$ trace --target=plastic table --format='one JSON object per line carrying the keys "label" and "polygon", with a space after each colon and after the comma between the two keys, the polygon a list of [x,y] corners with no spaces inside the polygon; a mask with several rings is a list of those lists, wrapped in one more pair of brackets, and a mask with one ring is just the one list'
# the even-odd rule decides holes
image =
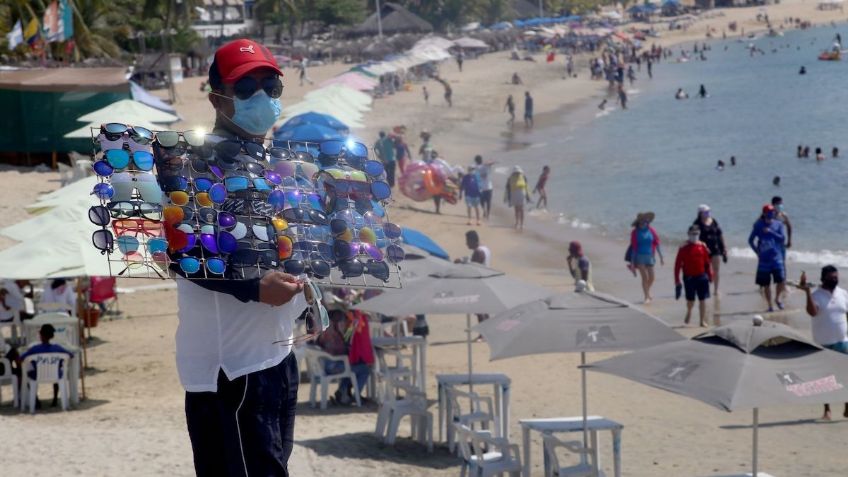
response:
{"label": "plastic table", "polygon": [[80,345],[79,339],[79,322],[78,318],[71,316],[60,316],[54,315],[49,317],[44,315],[40,315],[30,320],[23,320],[24,335],[27,345],[39,342],[39,330],[43,324],[50,324],[54,326],[57,338],[64,334],[70,338],[69,344],[76,347]]}
{"label": "plastic table", "polygon": [[[511,379],[504,374],[472,374],[470,382],[473,386],[482,385],[492,385],[494,393],[494,404],[497,422],[495,430],[496,437],[502,437],[509,438],[509,406]],[[450,413],[451,403],[447,396],[447,388],[457,386],[469,386],[469,373],[462,374],[445,374],[435,375],[438,384],[439,414],[439,440],[443,439],[446,432],[448,444],[452,445],[453,433],[447,428],[452,424],[446,421]]]}
{"label": "plastic table", "polygon": [[[572,432],[583,432],[583,419],[581,415],[576,417],[568,417],[529,419],[518,420],[522,428],[524,477],[531,477],[531,446],[530,431],[536,431],[542,434],[548,434]],[[615,477],[621,477],[621,459],[620,455],[622,424],[599,416],[587,416],[587,426],[590,433],[591,443],[594,453],[595,462],[600,466],[597,439],[598,431],[606,430],[611,431],[613,447],[614,469]]]}

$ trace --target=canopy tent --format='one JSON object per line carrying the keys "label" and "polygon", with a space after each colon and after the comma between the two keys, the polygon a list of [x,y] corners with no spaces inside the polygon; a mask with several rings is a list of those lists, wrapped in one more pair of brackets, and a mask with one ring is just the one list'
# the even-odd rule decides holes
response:
{"label": "canopy tent", "polygon": [[329,127],[316,124],[304,124],[289,129],[281,130],[274,133],[274,140],[279,141],[314,142],[321,142],[331,140],[340,140],[346,137],[338,131]]}
{"label": "canopy tent", "polygon": [[[90,176],[68,184],[64,187],[40,196],[34,203],[25,206],[25,210],[31,214],[38,214],[43,213],[56,207],[66,206],[69,202],[83,202],[88,203],[90,194],[98,180],[97,176]],[[0,231],[0,235],[4,232]]]}
{"label": "canopy tent", "polygon": [[428,36],[419,40],[413,45],[412,50],[423,48],[435,47],[439,49],[446,50],[454,46],[455,42],[447,39],[440,36]]}
{"label": "canopy tent", "polygon": [[63,137],[65,133],[79,127],[77,120],[79,116],[121,100],[130,98],[130,88],[124,68],[52,68],[48,69],[24,69],[0,72],[0,102],[3,106],[3,113],[0,117],[0,152],[33,153],[65,152],[90,149],[90,143]]}
{"label": "canopy tent", "polygon": [[316,100],[306,100],[287,107],[284,109],[281,117],[284,119],[305,113],[314,112],[332,115],[347,125],[351,128],[360,128],[364,126],[361,122],[363,115],[361,110],[353,109],[325,99],[320,99]]}
{"label": "canopy tent", "polygon": [[390,62],[378,62],[364,67],[363,68],[365,71],[375,75],[379,76],[397,71],[398,67],[394,65]]}
{"label": "canopy tent", "polygon": [[84,115],[76,119],[81,122],[104,123],[118,121],[133,125],[139,122],[156,123],[172,123],[177,121],[181,118],[175,115],[152,107],[137,101],[128,99],[115,102],[107,106]]}
{"label": "canopy tent", "polygon": [[158,97],[152,94],[136,83],[131,81],[130,82],[130,86],[132,99],[139,102],[162,111],[176,115],[177,114],[175,108],[168,104]]}
{"label": "canopy tent", "polygon": [[425,251],[431,255],[442,259],[449,260],[449,254],[431,238],[420,231],[403,226],[401,238],[403,243]]}
{"label": "canopy tent", "polygon": [[282,131],[305,125],[312,124],[328,127],[341,133],[345,133],[349,131],[349,127],[345,124],[333,116],[328,114],[310,112],[291,117],[277,130]]}
{"label": "canopy tent", "polygon": [[402,6],[391,2],[383,2],[379,12],[375,12],[354,29],[355,33],[363,35],[376,35],[381,29],[383,34],[404,33],[410,32],[415,33],[424,33],[433,31],[433,26],[427,21],[411,12]]}
{"label": "canopy tent", "polygon": [[453,41],[455,45],[464,49],[488,49],[489,45],[483,41],[478,39],[467,37],[463,37]]}
{"label": "canopy tent", "polygon": [[335,84],[340,84],[359,91],[368,91],[372,90],[377,86],[378,82],[372,78],[353,72],[348,72],[329,79],[321,83],[321,86],[327,86]]}

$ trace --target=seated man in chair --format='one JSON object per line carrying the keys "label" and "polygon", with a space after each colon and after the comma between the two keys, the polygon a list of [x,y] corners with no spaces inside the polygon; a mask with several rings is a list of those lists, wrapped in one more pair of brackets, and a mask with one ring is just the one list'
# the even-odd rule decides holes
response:
{"label": "seated man in chair", "polygon": [[[39,331],[41,343],[33,345],[22,354],[19,358],[21,362],[29,356],[46,353],[64,353],[68,355],[69,359],[73,357],[73,353],[62,346],[57,344],[49,343],[55,335],[55,328],[50,324],[44,324]],[[53,398],[51,403],[51,407],[56,407],[58,403],[57,399],[58,395],[58,384],[53,384]],[[36,379],[36,369],[25,370],[29,378]],[[60,377],[66,370],[59,369]],[[38,400],[35,407],[40,408],[40,403]]]}

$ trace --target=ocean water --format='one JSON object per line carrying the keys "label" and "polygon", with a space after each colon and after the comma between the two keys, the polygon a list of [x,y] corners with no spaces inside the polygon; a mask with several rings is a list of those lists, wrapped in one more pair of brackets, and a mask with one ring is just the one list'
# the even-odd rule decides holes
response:
{"label": "ocean water", "polygon": [[[848,264],[848,216],[843,208],[848,176],[848,59],[838,62],[817,61],[818,53],[832,44],[836,31],[848,39],[848,28],[841,26],[786,32],[784,37],[709,42],[707,61],[664,62],[654,68],[654,79],[648,80],[645,67],[629,90],[629,110],[620,110],[611,97],[607,106],[617,108],[602,114],[594,105],[585,106],[575,114],[584,120],[562,119],[556,125],[534,131],[525,139],[532,146],[509,154],[509,162],[522,164],[533,185],[543,164],[551,165],[548,214],[532,214],[554,223],[602,229],[608,235],[625,237],[638,211],[656,212],[655,226],[663,237],[682,241],[700,203],[710,204],[735,255],[753,256],[745,243],[754,221],[773,194],[782,196],[793,225],[793,247],[789,259],[808,262]],[[796,149],[799,144],[822,148],[828,159],[818,164],[814,159],[796,159]],[[673,98],[678,87],[687,91],[692,99],[678,101]],[[698,85],[704,84],[710,96],[705,99],[697,98]],[[766,52],[751,57],[747,46],[752,43]],[[843,157],[830,160],[830,150],[838,146]],[[727,164],[723,172],[715,169],[719,158]],[[737,157],[737,166],[729,167],[731,154]],[[774,176],[782,177],[779,188],[772,184]],[[797,74],[802,64],[807,70],[806,76]],[[691,51],[692,43],[682,46]],[[673,50],[678,58],[680,47]]]}

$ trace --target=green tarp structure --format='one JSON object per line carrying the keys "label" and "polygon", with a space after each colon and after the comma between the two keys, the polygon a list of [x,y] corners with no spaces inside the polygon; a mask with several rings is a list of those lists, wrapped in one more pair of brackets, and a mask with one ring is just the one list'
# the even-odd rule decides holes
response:
{"label": "green tarp structure", "polygon": [[80,127],[82,123],[77,121],[78,117],[123,99],[130,99],[130,88],[125,68],[115,67],[96,68],[71,68],[27,69],[0,71],[0,156],[14,160],[34,154],[65,153],[71,151],[91,153],[91,141],[83,139],[66,139],[63,135]]}

